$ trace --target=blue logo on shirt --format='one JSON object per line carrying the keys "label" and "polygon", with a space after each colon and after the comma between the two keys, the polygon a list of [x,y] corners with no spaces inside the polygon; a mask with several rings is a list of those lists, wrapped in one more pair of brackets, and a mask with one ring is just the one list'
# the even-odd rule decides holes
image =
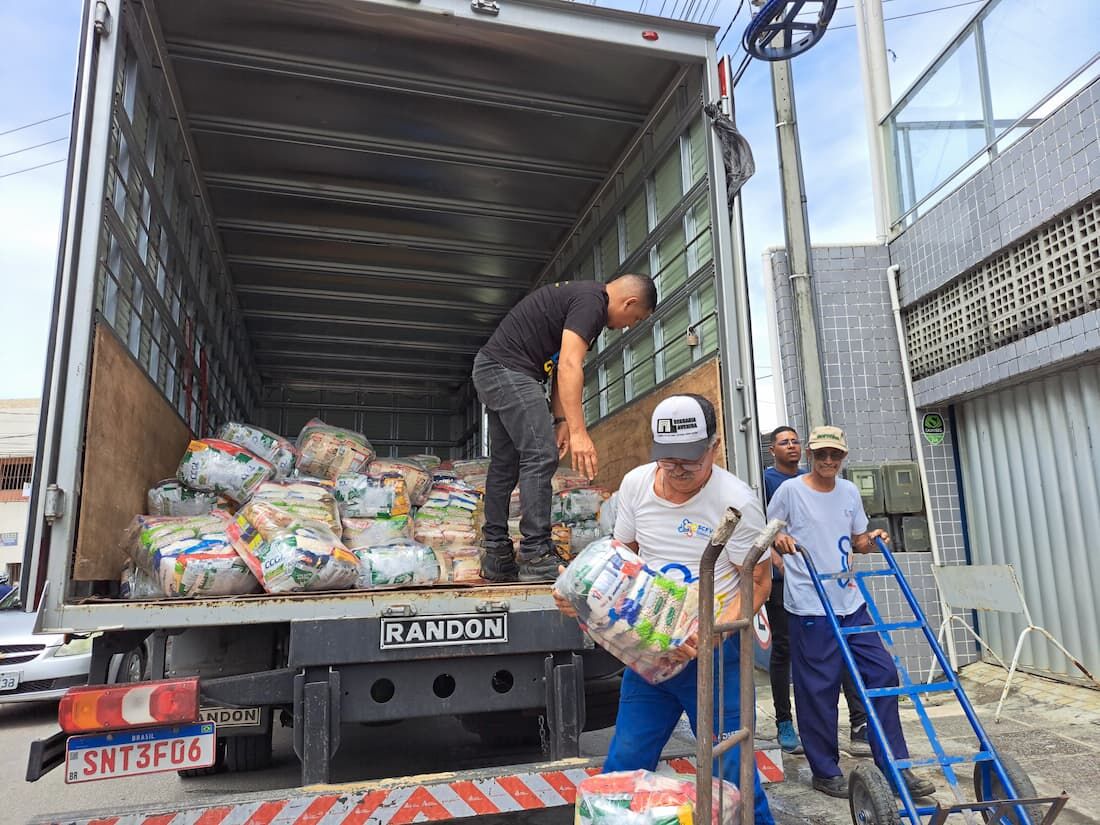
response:
{"label": "blue logo on shirt", "polygon": [[713,535],[713,529],[704,524],[693,522],[686,518],[680,523],[677,529],[679,533],[690,538],[698,537],[708,538]]}
{"label": "blue logo on shirt", "polygon": [[[846,572],[850,571],[849,561],[852,551],[852,544],[850,536],[842,536],[838,542],[838,549],[841,555],[841,572]],[[856,586],[854,580],[849,578],[839,578],[836,580],[839,587],[844,588],[853,588]]]}

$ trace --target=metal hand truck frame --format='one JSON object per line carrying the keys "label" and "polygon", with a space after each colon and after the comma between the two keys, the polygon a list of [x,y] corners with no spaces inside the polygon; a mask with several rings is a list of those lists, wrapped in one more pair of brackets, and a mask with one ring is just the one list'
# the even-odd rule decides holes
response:
{"label": "metal hand truck frame", "polygon": [[[1069,800],[1067,795],[1038,797],[1028,777],[1010,757],[998,755],[984,729],[894,557],[880,537],[875,541],[888,566],[864,571],[847,570],[826,574],[818,573],[808,552],[798,545],[858,693],[865,706],[872,735],[882,749],[890,777],[885,777],[875,766],[863,765],[853,771],[849,781],[849,804],[855,825],[897,825],[904,816],[911,825],[922,825],[928,815],[927,825],[943,825],[952,814],[960,813],[971,823],[974,811],[980,813],[984,821],[1008,825],[1051,825]],[[909,696],[935,755],[930,758],[896,759],[884,734],[873,698]],[[953,692],[978,740],[979,752],[969,755],[949,755],[944,751],[922,700],[924,694]],[[897,669],[900,682],[898,687],[866,688],[847,639],[851,635],[878,632]],[[894,647],[892,631],[920,629],[946,677],[946,682],[915,685]],[[955,798],[953,805],[916,806],[900,771],[910,768],[932,766],[941,768]],[[873,624],[842,628],[825,589],[826,582],[853,579],[866,602]],[[894,577],[915,618],[911,621],[885,622],[865,582],[870,577]],[[964,800],[954,766],[973,762],[976,802]],[[901,801],[900,810],[892,797],[896,787]]]}

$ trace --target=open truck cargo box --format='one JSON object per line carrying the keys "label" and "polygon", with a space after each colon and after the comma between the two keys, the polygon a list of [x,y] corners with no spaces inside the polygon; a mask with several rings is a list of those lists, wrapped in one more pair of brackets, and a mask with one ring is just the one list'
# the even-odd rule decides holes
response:
{"label": "open truck cargo box", "polygon": [[[552,608],[548,587],[465,588],[143,603],[89,597],[118,575],[109,546],[131,515],[142,510],[148,483],[173,474],[181,443],[230,419],[253,422],[292,437],[313,416],[363,431],[384,456],[430,451],[450,459],[483,450],[481,412],[468,378],[474,354],[509,308],[541,282],[643,271],[657,276],[663,301],[651,322],[602,340],[587,369],[586,413],[614,440],[613,412],[708,364],[721,396],[729,464],[743,472],[754,465],[749,370],[737,323],[744,315],[743,287],[734,277],[721,155],[700,103],[719,99],[713,28],[554,0],[322,0],[306,3],[289,0],[109,0],[86,5],[43,421],[24,586],[42,593],[39,629],[59,632],[276,623],[301,619],[378,617],[398,601],[462,612],[505,598],[514,612]],[[705,343],[681,346],[689,326]],[[646,368],[623,376],[631,358]]]}

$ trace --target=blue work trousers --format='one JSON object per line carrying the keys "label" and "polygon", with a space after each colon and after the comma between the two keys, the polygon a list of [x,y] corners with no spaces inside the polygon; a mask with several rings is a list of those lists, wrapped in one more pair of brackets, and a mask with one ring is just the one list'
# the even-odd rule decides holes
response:
{"label": "blue work trousers", "polygon": [[[836,637],[826,616],[800,616],[791,614],[789,625],[795,705],[799,732],[813,776],[825,778],[841,775],[837,732],[839,691],[846,666]],[[862,633],[847,636],[847,640],[866,688],[893,687],[899,685],[898,672],[877,633]],[[908,751],[901,727],[897,697],[879,697],[872,702],[895,759],[908,758]],[[867,607],[863,605],[853,614],[838,617],[841,627],[865,626],[872,623]],[[888,776],[884,754],[877,733],[868,731],[875,764]]]}
{"label": "blue work trousers", "polygon": [[[624,674],[615,731],[604,767],[605,772],[645,769],[655,770],[661,754],[682,714],[686,712],[693,732],[697,735],[697,661],[692,661],[681,673],[657,685],[650,684],[628,668]],[[724,642],[721,649],[724,662],[723,720],[725,732],[729,733],[740,727],[739,649],[737,639],[732,637]],[[754,782],[755,793],[754,818],[755,825],[775,825],[757,770]],[[739,784],[739,745],[722,756],[721,777],[735,785]],[[714,692],[718,697],[718,669],[716,660]],[[718,716],[716,703],[714,723],[717,737]],[[716,759],[714,770],[717,776],[719,767]]]}

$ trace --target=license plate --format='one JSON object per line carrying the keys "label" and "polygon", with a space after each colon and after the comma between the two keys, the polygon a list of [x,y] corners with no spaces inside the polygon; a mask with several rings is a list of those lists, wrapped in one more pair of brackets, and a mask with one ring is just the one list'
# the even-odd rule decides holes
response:
{"label": "license plate", "polygon": [[215,723],[218,728],[249,726],[258,726],[261,722],[261,709],[257,707],[234,708],[218,707],[202,707],[200,711],[200,720]]}
{"label": "license plate", "polygon": [[20,672],[8,672],[6,673],[0,673],[0,691],[6,691],[15,690],[20,684]]}
{"label": "license plate", "polygon": [[215,762],[216,750],[215,724],[210,721],[191,725],[69,737],[66,746],[66,760],[65,781],[70,784],[104,779],[212,766]]}
{"label": "license plate", "polygon": [[508,641],[507,614],[502,613],[437,616],[381,618],[380,648],[386,649],[458,645],[503,643]]}

